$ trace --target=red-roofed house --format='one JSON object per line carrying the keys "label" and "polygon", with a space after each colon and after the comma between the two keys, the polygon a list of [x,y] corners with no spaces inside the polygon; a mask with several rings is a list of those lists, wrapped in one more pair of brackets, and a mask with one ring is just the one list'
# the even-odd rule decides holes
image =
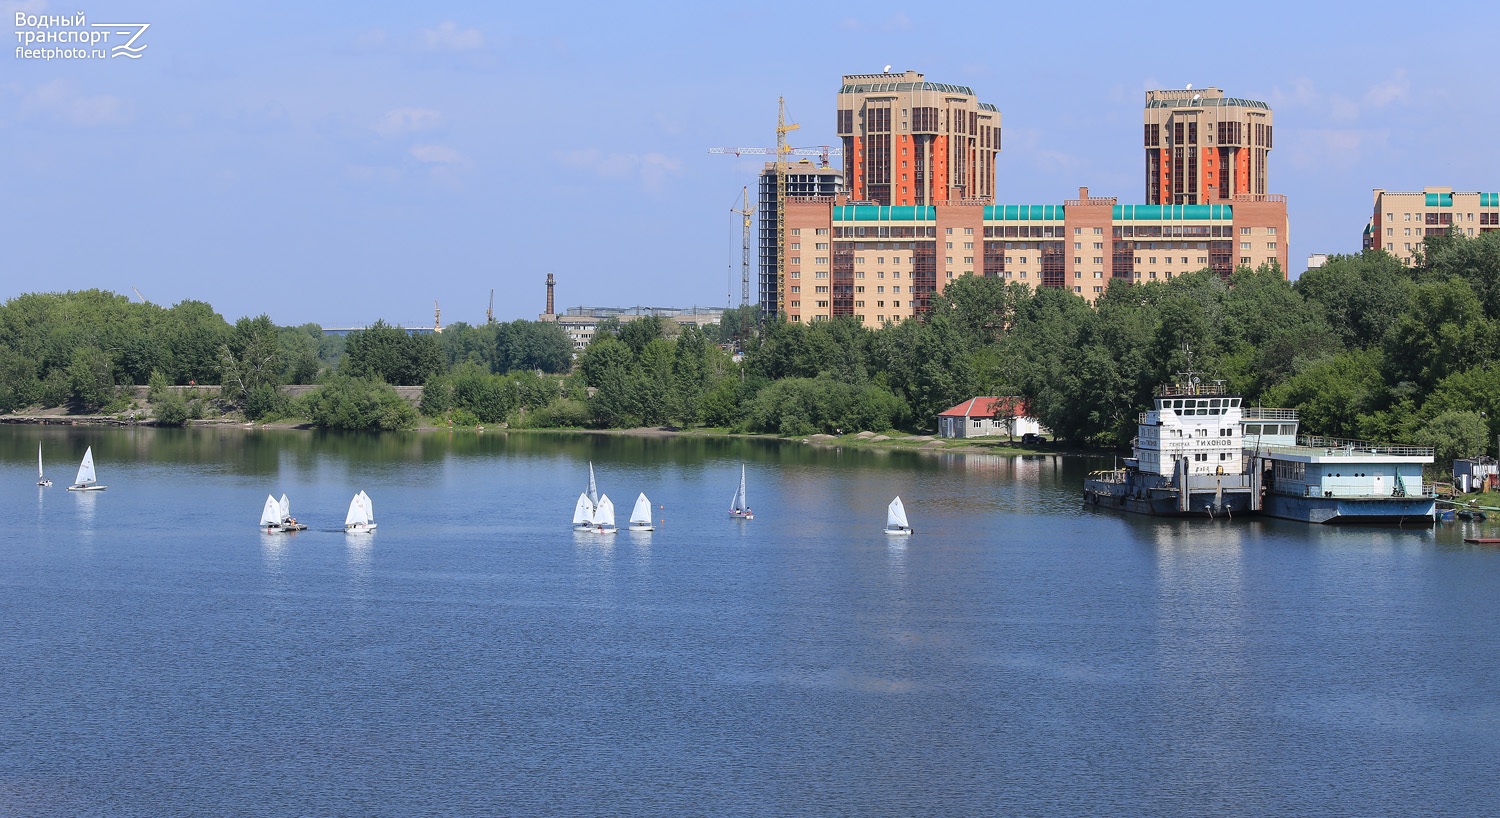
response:
{"label": "red-roofed house", "polygon": [[1006,435],[1012,437],[1028,434],[1049,434],[1030,413],[1030,408],[1021,397],[975,397],[940,413],[938,417],[938,432],[941,437],[960,438]]}

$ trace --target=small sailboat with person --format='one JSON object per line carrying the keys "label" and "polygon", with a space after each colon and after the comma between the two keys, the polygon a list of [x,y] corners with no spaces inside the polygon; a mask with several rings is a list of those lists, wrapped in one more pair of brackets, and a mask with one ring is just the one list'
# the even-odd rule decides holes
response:
{"label": "small sailboat with person", "polygon": [[103,490],[108,487],[98,483],[91,446],[86,449],[85,454],[80,464],[74,484],[68,487],[68,491],[92,491]]}
{"label": "small sailboat with person", "polygon": [[901,498],[897,495],[888,506],[885,533],[891,535],[909,535],[913,532],[908,520]]}
{"label": "small sailboat with person", "polygon": [[361,489],[352,499],[345,519],[345,531],[352,534],[369,533],[376,529],[371,501],[365,492]]}
{"label": "small sailboat with person", "polygon": [[629,531],[653,531],[652,518],[652,511],[650,501],[644,493],[640,493],[632,511],[629,522]]}
{"label": "small sailboat with person", "polygon": [[615,522],[614,506],[607,495],[600,495],[599,502],[595,505],[588,530],[593,533],[600,534],[614,534],[618,532]]}
{"label": "small sailboat with person", "polygon": [[752,520],[754,516],[747,499],[745,466],[742,464],[741,482],[732,500],[729,510],[729,515],[733,518],[745,520]]}
{"label": "small sailboat with person", "polygon": [[51,487],[52,481],[45,476],[43,468],[42,453],[41,445],[39,442],[38,447],[38,478],[37,485],[41,487]]}

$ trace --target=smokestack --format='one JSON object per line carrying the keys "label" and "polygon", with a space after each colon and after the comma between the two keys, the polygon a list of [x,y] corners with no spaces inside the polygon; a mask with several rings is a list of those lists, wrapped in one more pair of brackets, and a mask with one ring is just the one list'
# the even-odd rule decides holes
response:
{"label": "smokestack", "polygon": [[553,273],[548,273],[546,281],[547,292],[546,299],[546,314],[550,315],[555,314],[554,307],[554,293],[555,281]]}

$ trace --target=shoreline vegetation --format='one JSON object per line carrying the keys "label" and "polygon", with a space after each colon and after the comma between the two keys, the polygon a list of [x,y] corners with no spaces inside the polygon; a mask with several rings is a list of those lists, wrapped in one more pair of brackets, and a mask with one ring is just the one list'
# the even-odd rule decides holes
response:
{"label": "shoreline vegetation", "polygon": [[[638,427],[614,429],[563,428],[509,428],[504,425],[457,426],[432,422],[432,418],[423,418],[423,422],[403,431],[414,433],[440,433],[556,435],[594,435],[667,438],[685,437],[776,441],[833,448],[845,447],[948,454],[1042,455],[1058,456],[1111,454],[1110,451],[1081,449],[1053,444],[1023,444],[1019,440],[997,436],[981,438],[952,439],[893,431],[881,434],[866,431],[838,435],[817,433],[798,438],[766,433],[744,433],[725,428]],[[229,428],[246,430],[314,431],[318,428],[307,420],[287,419],[256,422],[229,415],[189,420],[181,424],[163,424],[146,414],[131,415],[69,414],[63,411],[0,415],[0,424],[35,425],[173,428]]]}
{"label": "shoreline vegetation", "polygon": [[[654,316],[600,320],[589,346],[576,352],[566,332],[554,322],[452,323],[440,333],[413,333],[381,321],[346,336],[324,335],[319,325],[277,326],[267,314],[228,322],[204,302],[184,301],[168,308],[101,290],[21,295],[0,305],[0,420],[51,423],[245,424],[372,432],[426,428],[746,435],[829,445],[944,451],[1116,453],[1128,449],[1155,388],[1189,371],[1219,381],[1250,405],[1295,409],[1306,432],[1336,438],[1432,446],[1437,460],[1429,478],[1442,479],[1454,459],[1487,453],[1500,430],[1500,231],[1428,236],[1413,267],[1379,250],[1338,257],[1290,282],[1278,267],[1240,268],[1228,277],[1207,269],[1162,280],[1112,280],[1093,304],[1063,287],[1034,287],[997,277],[961,276],[945,283],[917,318],[870,328],[852,316],[804,323],[762,319],[754,304],[727,311],[715,326],[681,326]],[[1051,439],[1040,448],[994,439],[933,439],[940,411],[983,395],[1020,397]]]}

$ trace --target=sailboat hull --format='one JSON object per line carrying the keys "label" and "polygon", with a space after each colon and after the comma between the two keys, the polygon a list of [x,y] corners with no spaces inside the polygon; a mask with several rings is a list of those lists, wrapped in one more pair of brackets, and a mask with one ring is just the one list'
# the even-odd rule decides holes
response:
{"label": "sailboat hull", "polygon": [[37,486],[44,487],[48,487],[52,486],[52,481],[46,479],[42,479],[37,482]]}
{"label": "sailboat hull", "polygon": [[92,485],[77,485],[69,486],[67,490],[70,491],[97,491],[107,489],[107,486],[94,484]]}
{"label": "sailboat hull", "polygon": [[729,513],[732,518],[746,520],[751,520],[755,518],[752,512],[730,511]]}
{"label": "sailboat hull", "polygon": [[896,535],[898,536],[909,535],[913,533],[911,529],[898,529],[886,528],[885,533],[889,535]]}
{"label": "sailboat hull", "polygon": [[634,531],[654,531],[654,526],[648,523],[634,523],[629,526],[629,530]]}

